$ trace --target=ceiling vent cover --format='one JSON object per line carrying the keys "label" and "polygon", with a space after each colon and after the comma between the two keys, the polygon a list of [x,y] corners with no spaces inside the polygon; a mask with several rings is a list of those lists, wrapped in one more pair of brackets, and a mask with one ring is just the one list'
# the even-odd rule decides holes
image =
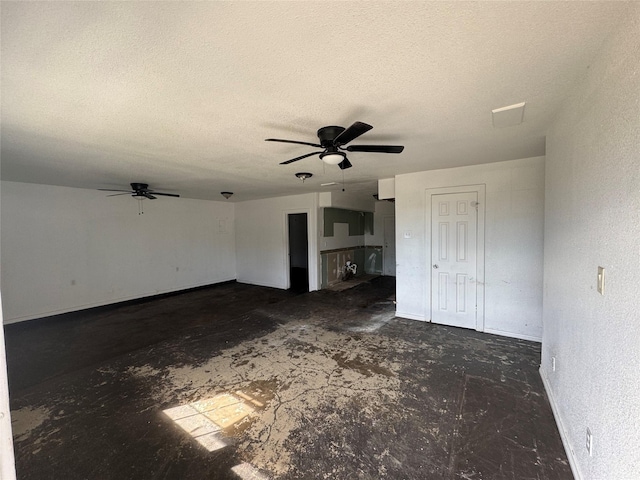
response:
{"label": "ceiling vent cover", "polygon": [[523,102],[516,104],[492,110],[492,116],[493,126],[496,128],[500,128],[518,125],[523,123],[525,102]]}

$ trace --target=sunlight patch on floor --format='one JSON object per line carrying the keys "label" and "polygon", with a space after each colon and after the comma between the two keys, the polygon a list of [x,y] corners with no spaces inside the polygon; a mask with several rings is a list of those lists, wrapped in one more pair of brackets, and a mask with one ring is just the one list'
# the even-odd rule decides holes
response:
{"label": "sunlight patch on floor", "polygon": [[255,412],[254,407],[248,405],[247,401],[253,403],[251,397],[243,394],[244,399],[228,393],[223,393],[208,399],[201,400],[184,405],[164,410],[166,415],[210,452],[221,449],[228,445],[223,438],[223,430],[228,429],[238,424],[244,419]]}
{"label": "sunlight patch on floor", "polygon": [[270,477],[263,474],[257,469],[249,463],[244,462],[231,468],[231,469],[240,479],[245,480],[270,480]]}
{"label": "sunlight patch on floor", "polygon": [[381,314],[372,316],[365,325],[349,327],[348,330],[352,332],[359,333],[372,333],[378,330],[387,324],[396,317],[394,312],[388,312],[390,313]]}

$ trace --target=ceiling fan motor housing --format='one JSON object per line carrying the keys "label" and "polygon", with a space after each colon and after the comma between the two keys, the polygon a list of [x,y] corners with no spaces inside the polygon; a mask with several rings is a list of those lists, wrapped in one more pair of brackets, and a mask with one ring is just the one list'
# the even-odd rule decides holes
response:
{"label": "ceiling fan motor housing", "polygon": [[130,183],[132,190],[136,191],[143,190],[147,190],[148,188],[148,184],[142,183]]}
{"label": "ceiling fan motor housing", "polygon": [[333,142],[335,138],[345,130],[345,127],[335,126],[328,126],[320,128],[317,132],[317,135],[319,139],[321,146],[328,149],[333,148],[337,148]]}

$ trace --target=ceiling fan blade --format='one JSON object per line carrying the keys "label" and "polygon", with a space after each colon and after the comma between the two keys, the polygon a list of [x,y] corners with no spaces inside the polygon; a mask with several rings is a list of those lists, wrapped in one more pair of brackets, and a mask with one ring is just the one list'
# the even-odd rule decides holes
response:
{"label": "ceiling fan blade", "polygon": [[270,139],[265,139],[265,141],[278,142],[296,144],[306,145],[319,148],[322,148],[322,145],[312,143],[297,141],[292,140],[276,139],[268,138]]}
{"label": "ceiling fan blade", "polygon": [[280,165],[283,165],[292,163],[297,161],[314,155],[318,155],[324,152],[313,152],[308,154],[307,154],[288,160],[280,163]]}
{"label": "ceiling fan blade", "polygon": [[338,164],[339,168],[343,170],[352,167],[352,165],[346,157],[342,162]]}
{"label": "ceiling fan blade", "polygon": [[373,128],[372,126],[362,122],[357,121],[337,136],[333,141],[334,145],[344,145],[348,143]]}
{"label": "ceiling fan blade", "polygon": [[152,191],[145,192],[154,195],[166,196],[173,197],[180,197],[180,195],[176,194],[164,193]]}
{"label": "ceiling fan blade", "polygon": [[149,191],[141,191],[140,194],[147,198],[151,200],[156,199],[156,197],[148,192]]}
{"label": "ceiling fan blade", "polygon": [[134,192],[130,190],[112,189],[97,189],[100,191],[106,191],[117,192],[121,192],[134,193]]}
{"label": "ceiling fan blade", "polygon": [[[109,195],[106,196],[108,197],[124,195],[132,194],[135,192],[126,192],[124,193],[120,193]],[[110,190],[105,190],[108,191]]]}
{"label": "ceiling fan blade", "polygon": [[375,145],[352,145],[345,148],[348,152],[363,152],[386,153],[393,153],[397,154],[403,152],[404,146]]}

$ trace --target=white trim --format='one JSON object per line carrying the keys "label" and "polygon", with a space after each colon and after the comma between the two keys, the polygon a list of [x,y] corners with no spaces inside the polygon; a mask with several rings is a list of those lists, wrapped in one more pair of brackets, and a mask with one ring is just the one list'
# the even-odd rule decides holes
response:
{"label": "white trim", "polygon": [[[393,275],[390,275],[386,269],[386,263],[385,254],[388,249],[387,249],[386,245],[383,245],[382,266],[382,276],[391,276],[396,277],[396,269],[394,265],[393,271]],[[395,232],[395,215],[383,215],[382,217],[383,223],[382,221],[383,233],[383,243],[386,243],[386,239],[385,235],[386,231],[385,226],[387,219],[393,219],[394,227],[394,236],[398,233]],[[396,258],[396,250],[395,246],[396,242],[394,237],[394,259]]]}
{"label": "white trim", "polygon": [[4,334],[4,329],[2,325],[2,320],[3,316],[2,309],[2,303],[0,298],[0,479],[5,480],[16,480],[15,462],[12,433],[9,396],[7,372],[7,367]]}
{"label": "white trim", "polygon": [[568,433],[562,421],[559,410],[552,389],[545,371],[541,365],[539,371],[556,423],[573,475],[576,480],[581,480],[584,478],[580,473],[578,466],[578,462],[570,443]]}
{"label": "white trim", "polygon": [[405,313],[397,311],[396,310],[395,316],[398,317],[413,320],[428,322],[430,321],[430,319],[423,315],[418,315],[410,313]]}
{"label": "white trim", "polygon": [[308,245],[308,265],[309,291],[316,291],[320,289],[321,282],[320,279],[321,271],[320,264],[319,241],[318,243],[319,219],[318,212],[319,194],[315,194],[312,207],[308,207],[285,209],[282,210],[284,221],[283,229],[285,274],[288,284],[285,288],[290,288],[288,251],[289,253],[288,238],[288,215],[298,213],[307,213]]}
{"label": "white trim", "polygon": [[291,214],[306,214],[307,218],[307,227],[308,273],[308,285],[309,291],[317,290],[318,255],[317,248],[317,236],[313,225],[318,221],[312,217],[312,208],[298,208],[296,209],[286,209],[282,210],[284,217],[284,223],[283,237],[284,247],[284,268],[286,283],[285,289],[289,289],[291,285],[290,274],[289,243],[289,229],[288,216]]}
{"label": "white trim", "polygon": [[431,224],[432,196],[440,194],[475,192],[478,199],[477,227],[476,262],[476,303],[477,309],[475,330],[480,331],[485,331],[485,308],[484,304],[485,296],[485,230],[486,184],[474,184],[470,185],[450,186],[425,189],[425,242],[429,243],[429,248],[425,248],[425,263],[428,267],[425,273],[426,290],[425,295],[428,300],[425,304],[424,318],[431,318]]}
{"label": "white trim", "polygon": [[235,275],[226,278],[222,278],[200,283],[182,286],[178,288],[150,292],[139,295],[120,297],[103,302],[97,302],[79,305],[71,307],[11,318],[5,321],[4,324],[7,325],[61,314],[75,312],[98,307],[106,306],[139,299],[172,293],[178,293],[182,291],[201,287],[214,286],[220,283],[237,280]]}
{"label": "white trim", "polygon": [[531,341],[539,343],[542,343],[542,338],[525,334],[508,332],[506,331],[497,330],[493,329],[485,328],[483,333],[493,334],[502,336],[507,337]]}

